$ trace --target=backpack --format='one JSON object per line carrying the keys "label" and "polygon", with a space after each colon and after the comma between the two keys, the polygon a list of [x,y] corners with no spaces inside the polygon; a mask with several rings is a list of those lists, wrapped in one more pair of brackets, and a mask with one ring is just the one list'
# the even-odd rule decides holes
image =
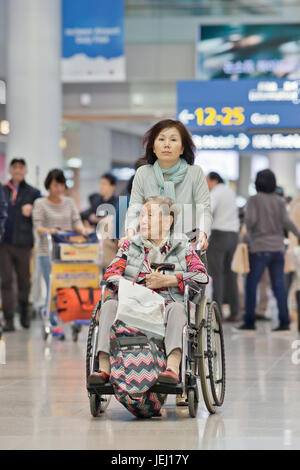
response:
{"label": "backpack", "polygon": [[163,341],[152,338],[149,339],[144,332],[136,328],[128,326],[124,322],[117,320],[112,326],[110,332],[110,360],[111,370],[110,381],[114,389],[116,399],[124,406],[135,416],[139,418],[150,418],[156,416],[161,416],[160,411],[166,399],[167,395],[149,391],[152,386],[157,382],[158,375],[166,369],[166,358]]}

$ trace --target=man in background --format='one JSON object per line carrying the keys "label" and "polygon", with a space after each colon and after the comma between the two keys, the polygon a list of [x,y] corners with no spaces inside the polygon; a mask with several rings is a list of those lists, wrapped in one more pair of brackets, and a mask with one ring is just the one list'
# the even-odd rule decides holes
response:
{"label": "man in background", "polygon": [[7,204],[4,193],[3,187],[1,183],[0,184],[0,242],[1,240],[5,230],[5,224],[7,217]]}
{"label": "man in background", "polygon": [[[101,175],[98,193],[91,194],[89,197],[90,203],[90,208],[80,214],[85,225],[88,224],[99,231],[103,237],[103,248],[102,267],[104,271],[114,258],[118,248],[116,237],[116,214],[118,211],[118,199],[115,195],[116,185],[117,181],[115,177],[109,173]],[[105,206],[101,212],[101,205],[111,205],[112,207],[110,211],[105,210]]]}
{"label": "man in background", "polygon": [[96,216],[97,210],[98,207],[103,204],[110,204],[116,208],[118,200],[116,196],[114,195],[116,187],[116,179],[112,174],[106,173],[101,176],[99,186],[99,193],[94,193],[89,196],[90,208],[82,212],[81,215],[82,220],[87,222],[91,225],[95,227],[101,219]]}
{"label": "man in background", "polygon": [[237,278],[237,274],[231,270],[232,259],[238,243],[239,222],[238,209],[236,204],[234,192],[224,184],[224,181],[218,173],[214,172],[210,172],[207,176],[207,181],[210,192],[211,200],[211,207],[213,218],[211,233],[207,252],[208,266],[208,270],[213,280],[213,300],[217,302],[219,308],[222,316],[222,307],[225,296],[230,307],[230,315],[227,321],[237,321],[239,313],[239,302]]}
{"label": "man in background", "polygon": [[[18,300],[21,325],[25,328],[30,328],[29,304],[30,282],[30,261],[33,244],[32,206],[34,201],[40,196],[40,191],[26,183],[25,178],[27,172],[26,161],[22,158],[15,158],[10,162],[9,171],[11,179],[4,187],[5,198],[8,206],[8,216],[6,221],[4,233],[0,247],[0,265],[2,306],[5,322],[4,327],[4,331],[15,331],[14,316]],[[15,278],[17,281],[17,286],[15,283]]]}

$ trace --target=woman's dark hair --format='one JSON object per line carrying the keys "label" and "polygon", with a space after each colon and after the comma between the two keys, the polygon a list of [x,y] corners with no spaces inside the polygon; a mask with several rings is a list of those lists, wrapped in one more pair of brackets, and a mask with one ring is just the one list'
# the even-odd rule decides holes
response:
{"label": "woman's dark hair", "polygon": [[257,192],[269,193],[273,193],[275,191],[276,187],[276,179],[275,174],[270,170],[268,168],[257,173],[255,183],[255,185]]}
{"label": "woman's dark hair", "polygon": [[64,174],[62,170],[58,169],[52,169],[48,174],[44,182],[44,187],[45,185],[46,190],[49,190],[51,184],[54,179],[57,183],[64,184],[66,187],[66,179]]}
{"label": "woman's dark hair", "polygon": [[214,180],[218,182],[218,184],[223,183],[224,185],[224,181],[223,178],[216,172],[212,172],[214,171],[210,172],[207,176],[208,176],[210,180]]}
{"label": "woman's dark hair", "polygon": [[184,125],[179,121],[171,119],[167,119],[158,122],[147,131],[143,138],[143,147],[145,148],[145,152],[141,159],[143,163],[149,164],[153,165],[157,159],[157,157],[154,153],[153,149],[155,140],[161,131],[165,129],[173,127],[177,129],[181,136],[182,144],[184,151],[181,157],[189,164],[193,166],[195,157],[194,155],[196,148],[194,143],[190,134]]}

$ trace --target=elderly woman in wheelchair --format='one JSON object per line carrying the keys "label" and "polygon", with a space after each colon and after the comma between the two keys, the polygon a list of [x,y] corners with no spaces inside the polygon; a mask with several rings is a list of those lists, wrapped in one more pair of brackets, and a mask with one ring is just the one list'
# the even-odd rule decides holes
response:
{"label": "elderly woman in wheelchair", "polygon": [[[184,305],[184,292],[186,282],[192,279],[196,284],[204,284],[208,282],[208,276],[205,268],[196,252],[192,249],[188,239],[185,235],[178,235],[173,232],[174,218],[174,203],[172,199],[160,196],[147,199],[142,208],[140,218],[140,232],[122,244],[116,256],[107,269],[104,276],[104,280],[112,285],[117,295],[119,281],[122,276],[131,281],[142,283],[148,288],[158,293],[164,298],[165,306],[165,336],[164,341],[167,360],[167,369],[158,376],[158,382],[162,384],[177,384],[180,380],[179,372],[182,354],[182,332],[187,320],[187,316]],[[109,381],[110,371],[109,353],[110,349],[110,329],[115,320],[118,306],[118,300],[110,299],[103,304],[99,323],[99,332],[97,349],[99,364],[99,370],[92,373],[88,380],[90,384],[104,384]],[[164,262],[166,268],[163,273],[152,269],[159,265],[163,267]],[[171,264],[174,269],[170,271]]]}

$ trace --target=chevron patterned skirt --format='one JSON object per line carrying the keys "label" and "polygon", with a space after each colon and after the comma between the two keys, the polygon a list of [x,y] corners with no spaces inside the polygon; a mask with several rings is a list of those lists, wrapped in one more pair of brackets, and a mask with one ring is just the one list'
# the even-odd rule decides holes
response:
{"label": "chevron patterned skirt", "polygon": [[166,369],[166,357],[163,346],[149,339],[141,330],[131,327],[120,321],[116,321],[112,326],[110,332],[111,347],[110,352],[110,356],[111,372],[110,381],[113,387],[116,398],[121,403],[135,416],[141,418],[150,418],[156,416],[160,416],[160,411],[166,399],[166,395],[150,392],[150,388],[157,382],[158,375]]}

